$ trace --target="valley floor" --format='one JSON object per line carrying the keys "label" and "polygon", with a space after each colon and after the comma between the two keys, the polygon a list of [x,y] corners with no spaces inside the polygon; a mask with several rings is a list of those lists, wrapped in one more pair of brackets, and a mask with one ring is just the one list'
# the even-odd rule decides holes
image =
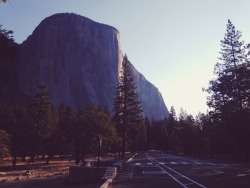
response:
{"label": "valley floor", "polygon": [[[89,188],[100,187],[103,182],[97,182],[89,184],[83,185],[73,185],[69,183],[68,177],[69,165],[75,164],[73,159],[65,159],[61,160],[60,158],[56,158],[51,160],[49,165],[45,164],[44,160],[35,160],[35,163],[31,164],[24,162],[18,162],[15,168],[12,167],[10,159],[5,160],[0,162],[0,187],[5,188],[52,188],[56,187],[67,188],[85,188],[83,187]],[[113,159],[115,156],[105,156],[105,159]],[[97,159],[93,158],[88,158],[88,161],[94,161]],[[27,171],[31,174],[27,177]]]}

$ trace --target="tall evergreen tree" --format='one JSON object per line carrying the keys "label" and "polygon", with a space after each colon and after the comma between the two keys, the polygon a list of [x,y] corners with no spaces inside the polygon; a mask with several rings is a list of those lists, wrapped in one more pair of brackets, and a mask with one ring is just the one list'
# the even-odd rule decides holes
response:
{"label": "tall evergreen tree", "polygon": [[173,106],[171,106],[170,112],[169,116],[167,120],[167,130],[169,134],[172,134],[173,130],[174,126],[175,127],[177,123],[177,118],[175,110]]}
{"label": "tall evergreen tree", "polygon": [[16,83],[16,78],[15,62],[14,60],[17,56],[18,45],[14,42],[13,35],[13,31],[2,28],[2,25],[0,25],[0,73],[0,88],[1,88],[0,92],[0,96],[3,101],[7,101],[5,100],[7,99],[11,101],[9,96],[3,92],[5,87],[7,86],[7,88],[11,85]]}
{"label": "tall evergreen tree", "polygon": [[[128,59],[126,55],[123,58],[121,75],[119,78],[119,83],[116,92],[114,104],[114,120],[116,124],[118,131],[122,139],[122,157],[126,156],[125,155],[126,145],[127,143],[131,149],[136,149],[138,140],[137,141],[139,134],[142,129],[145,133],[146,129],[144,124],[144,120],[142,116],[142,109],[137,91],[136,84],[135,84],[132,72],[131,64]],[[142,140],[146,141],[146,134],[141,132],[141,142]]]}
{"label": "tall evergreen tree", "polygon": [[0,129],[4,130],[10,135],[10,139],[8,143],[9,145],[8,147],[13,158],[13,166],[17,165],[16,164],[16,158],[19,156],[23,156],[27,151],[25,147],[26,147],[26,141],[25,143],[26,138],[26,134],[25,133],[27,129],[27,117],[26,108],[22,105],[20,104],[7,102],[3,103],[1,101],[0,106]]}
{"label": "tall evergreen tree", "polygon": [[11,154],[13,158],[13,159],[12,163],[14,167],[16,164],[16,159],[19,155],[20,156],[24,157],[28,152],[26,147],[27,143],[26,137],[27,125],[27,110],[23,105],[19,104],[16,104],[11,106],[12,110],[12,120],[13,120],[11,124],[9,132],[11,136],[10,145]]}
{"label": "tall evergreen tree", "polygon": [[74,129],[75,122],[75,118],[72,109],[68,106],[67,106],[63,103],[61,103],[58,108],[58,125],[55,137],[56,137],[57,149],[58,153],[62,154],[66,154],[71,152],[73,136],[72,129]]}
{"label": "tall evergreen tree", "polygon": [[5,131],[1,129],[0,130],[0,159],[6,157],[10,155],[9,146],[9,141],[10,135]]}
{"label": "tall evergreen tree", "polygon": [[208,105],[213,108],[217,112],[222,113],[226,111],[229,113],[231,109],[233,112],[235,108],[240,109],[245,107],[249,98],[249,66],[248,57],[247,53],[245,49],[244,42],[240,40],[241,32],[237,31],[232,23],[228,19],[227,30],[224,38],[221,42],[221,57],[219,58],[220,62],[215,65],[214,72],[217,78],[211,81],[210,82],[210,86],[207,92],[211,93],[211,97],[209,98]]}
{"label": "tall evergreen tree", "polygon": [[38,92],[33,100],[30,104],[28,108],[29,116],[29,124],[30,128],[28,133],[29,137],[26,139],[29,139],[30,152],[31,156],[31,162],[33,162],[35,153],[45,153],[47,148],[47,143],[48,139],[52,134],[54,130],[53,124],[52,109],[51,102],[50,102],[48,90],[46,86],[42,84],[41,83],[38,87]]}
{"label": "tall evergreen tree", "polygon": [[[244,41],[241,40],[241,32],[237,31],[232,23],[228,20],[226,32],[224,39],[221,42],[221,56],[219,59],[220,61],[215,65],[214,72],[217,77],[210,81],[210,85],[207,91],[211,95],[208,99],[208,105],[213,108],[213,117],[220,122],[221,126],[224,127],[225,139],[229,144],[228,152],[232,151],[235,158],[239,153],[240,144],[242,139],[242,131],[246,130],[246,117],[249,116],[249,112],[250,82],[250,74],[247,49],[244,45]],[[225,144],[225,147],[228,147],[228,144]]]}

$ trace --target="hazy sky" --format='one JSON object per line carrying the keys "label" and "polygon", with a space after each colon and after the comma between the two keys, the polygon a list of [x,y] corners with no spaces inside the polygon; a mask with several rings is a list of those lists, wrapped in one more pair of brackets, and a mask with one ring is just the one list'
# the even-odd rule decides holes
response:
{"label": "hazy sky", "polygon": [[17,43],[21,43],[32,33],[35,28],[44,18],[56,13],[67,12],[72,12],[89,18],[95,21],[113,26],[120,31],[121,41],[121,45],[123,53],[127,53],[128,57],[135,67],[152,83],[158,88],[161,93],[168,108],[174,106],[177,112],[181,107],[189,113],[195,115],[200,111],[206,113],[206,99],[207,93],[202,93],[202,87],[207,87],[209,81],[213,75],[213,67],[216,62],[219,55],[220,43],[224,36],[226,29],[227,20],[230,19],[237,29],[243,32],[242,38],[246,43],[250,43],[250,0],[137,0],[9,0],[11,3],[0,3],[0,23],[3,27],[14,31],[14,37]]}

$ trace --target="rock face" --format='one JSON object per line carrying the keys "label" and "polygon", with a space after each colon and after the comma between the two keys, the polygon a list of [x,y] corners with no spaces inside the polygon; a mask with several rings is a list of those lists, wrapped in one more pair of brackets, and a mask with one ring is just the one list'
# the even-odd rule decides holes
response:
{"label": "rock face", "polygon": [[145,77],[140,73],[132,66],[133,76],[134,74],[134,79],[137,84],[137,89],[143,110],[143,113],[144,117],[152,118],[159,119],[163,119],[166,117],[168,117],[169,113],[166,107],[163,99],[160,92],[159,91],[155,86],[145,79]]}
{"label": "rock face", "polygon": [[[112,113],[115,88],[117,87],[119,70],[122,60],[122,52],[120,47],[119,34],[118,30],[110,26],[98,23],[84,17],[75,14],[64,13],[51,16],[43,20],[30,36],[20,45],[18,66],[19,78],[19,89],[26,95],[32,97],[37,93],[37,85],[43,83],[48,86],[51,99],[54,105],[58,105],[62,102],[72,107],[87,106],[91,104],[95,104]],[[145,116],[161,119],[168,115],[168,111],[158,90],[143,77],[139,72],[134,69],[135,76],[138,87],[138,91],[142,104]]]}

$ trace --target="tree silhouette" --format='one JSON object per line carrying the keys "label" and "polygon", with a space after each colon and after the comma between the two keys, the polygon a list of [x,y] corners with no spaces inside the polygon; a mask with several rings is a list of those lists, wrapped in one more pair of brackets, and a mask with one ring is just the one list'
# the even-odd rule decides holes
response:
{"label": "tree silhouette", "polygon": [[[243,132],[247,130],[247,121],[246,119],[249,114],[250,81],[250,74],[248,56],[247,46],[244,45],[244,41],[241,40],[241,32],[236,30],[234,25],[228,20],[226,32],[224,39],[221,42],[221,56],[219,59],[220,61],[216,64],[214,68],[214,73],[218,77],[210,81],[210,85],[207,91],[211,95],[208,99],[208,105],[213,109],[212,113],[214,118],[224,129],[225,148],[229,146],[228,152],[232,151],[235,159],[240,153],[239,149],[243,146],[241,145],[247,140],[243,136]],[[225,143],[230,143],[229,145]]]}
{"label": "tree silhouette", "polygon": [[105,144],[114,142],[116,136],[116,132],[115,127],[110,116],[105,113],[101,111],[95,106],[91,106],[85,109],[79,109],[76,116],[76,122],[75,124],[71,126],[71,129],[69,133],[72,135],[72,141],[74,146],[76,163],[80,163],[80,160],[84,160],[85,155],[88,154],[96,154],[98,150],[99,143],[101,138],[102,142],[102,143],[105,147]]}
{"label": "tree silhouette", "polygon": [[136,86],[133,77],[131,66],[132,66],[128,59],[126,55],[123,58],[121,75],[119,78],[119,83],[116,92],[114,103],[114,120],[116,123],[117,129],[122,139],[122,157],[126,156],[125,155],[126,145],[127,143],[130,149],[135,149],[139,147],[139,142],[146,142],[146,130],[143,117],[142,116],[142,108],[140,103],[138,94],[136,90]]}
{"label": "tree silhouette", "polygon": [[49,97],[48,90],[46,86],[42,84],[41,83],[38,87],[38,92],[35,97],[29,105],[28,109],[29,119],[29,124],[30,128],[28,133],[28,139],[30,140],[29,145],[30,146],[31,162],[33,162],[35,153],[45,153],[48,139],[52,134],[54,130],[53,123],[52,112],[52,108],[51,103]]}

